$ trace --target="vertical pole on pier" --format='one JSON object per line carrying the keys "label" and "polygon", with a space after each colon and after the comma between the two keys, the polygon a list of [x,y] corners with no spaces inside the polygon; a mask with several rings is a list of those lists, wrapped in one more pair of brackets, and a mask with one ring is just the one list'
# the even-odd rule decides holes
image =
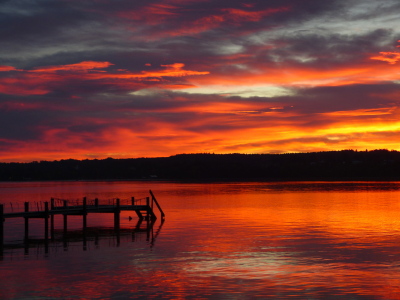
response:
{"label": "vertical pole on pier", "polygon": [[85,196],[83,199],[83,231],[82,229],[83,237],[83,250],[86,251],[87,249],[87,238],[86,234],[87,220],[87,199]]}
{"label": "vertical pole on pier", "polygon": [[119,246],[120,242],[120,200],[118,197],[116,200],[116,207],[114,213],[114,227],[116,234],[117,242],[117,246]]}
{"label": "vertical pole on pier", "polygon": [[[25,226],[24,225],[25,229],[25,241],[27,241],[29,236],[29,217],[25,216],[24,220]],[[24,212],[29,212],[29,202],[25,202],[24,205]]]}
{"label": "vertical pole on pier", "polygon": [[95,200],[95,207],[98,208],[99,202],[98,198],[95,198],[94,202]]}
{"label": "vertical pole on pier", "polygon": [[85,196],[83,199],[83,230],[86,230],[87,222],[87,200]]}
{"label": "vertical pole on pier", "polygon": [[4,205],[2,204],[0,204],[0,254],[2,255],[3,250],[4,236],[4,220],[5,222],[4,215]]}
{"label": "vertical pole on pier", "polygon": [[45,232],[45,253],[48,253],[48,247],[49,229],[49,202],[46,202],[44,203],[45,207],[45,214],[44,218],[45,224],[44,230]]}
{"label": "vertical pole on pier", "polygon": [[120,224],[120,199],[117,198],[116,201],[116,206],[114,212],[114,226],[115,230],[119,230]]}
{"label": "vertical pole on pier", "polygon": [[146,218],[144,218],[148,221],[150,219],[149,214],[150,202],[150,198],[148,197],[146,197],[147,214]]}
{"label": "vertical pole on pier", "polygon": [[[63,215],[63,224],[64,236],[66,236],[67,232],[67,213],[65,212]],[[68,204],[67,200],[64,200],[63,206],[65,211],[67,210],[68,206]]]}
{"label": "vertical pole on pier", "polygon": [[63,200],[63,206],[64,210],[63,217],[63,245],[64,251],[66,251],[68,247],[67,234],[67,216],[68,202],[67,200]]}
{"label": "vertical pole on pier", "polygon": [[135,204],[135,198],[133,197],[131,197],[131,205],[134,206]]}
{"label": "vertical pole on pier", "polygon": [[[54,240],[54,214],[51,214],[50,218],[51,222],[51,230],[50,228],[51,236],[51,240]],[[55,207],[55,206],[54,202],[55,204],[54,198],[51,198],[51,204],[50,209],[53,211]]]}
{"label": "vertical pole on pier", "polygon": [[48,239],[49,227],[49,203],[47,202],[44,203],[45,209],[45,214],[44,218],[45,222],[45,237],[46,241]]}

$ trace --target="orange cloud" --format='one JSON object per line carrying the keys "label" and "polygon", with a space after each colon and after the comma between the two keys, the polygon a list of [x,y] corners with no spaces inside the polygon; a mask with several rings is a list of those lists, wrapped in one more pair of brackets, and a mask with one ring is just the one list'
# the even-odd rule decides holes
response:
{"label": "orange cloud", "polygon": [[400,64],[389,64],[385,66],[381,64],[360,64],[362,65],[342,66],[328,70],[323,70],[315,68],[305,68],[292,66],[288,65],[283,67],[273,66],[254,66],[253,70],[250,65],[248,70],[244,69],[239,72],[228,74],[216,74],[210,73],[210,75],[203,78],[196,78],[189,81],[198,86],[216,85],[235,86],[245,86],[250,87],[265,84],[288,86],[335,86],[355,84],[368,84],[386,81],[395,81],[400,80]]}
{"label": "orange cloud", "polygon": [[381,55],[372,57],[370,58],[376,60],[384,61],[388,62],[390,64],[396,64],[400,59],[400,53],[398,52],[380,52]]}

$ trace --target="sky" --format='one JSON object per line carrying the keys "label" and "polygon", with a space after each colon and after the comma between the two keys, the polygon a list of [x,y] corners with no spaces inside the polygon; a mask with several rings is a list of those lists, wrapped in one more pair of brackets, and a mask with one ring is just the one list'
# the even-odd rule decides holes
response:
{"label": "sky", "polygon": [[400,22],[400,2],[396,0],[239,0],[151,0],[143,1],[121,0],[0,0],[0,162],[25,162],[45,160],[162,157],[185,153],[279,153],[379,149],[400,150]]}

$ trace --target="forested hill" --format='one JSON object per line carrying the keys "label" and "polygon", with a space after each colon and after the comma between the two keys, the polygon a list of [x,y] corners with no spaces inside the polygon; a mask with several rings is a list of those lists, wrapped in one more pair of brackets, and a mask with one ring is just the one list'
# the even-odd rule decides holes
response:
{"label": "forested hill", "polygon": [[286,154],[182,154],[169,157],[124,159],[80,160],[71,159],[56,161],[45,161],[26,163],[0,163],[0,181],[38,180],[93,180],[126,179],[194,180],[400,180],[400,152],[384,150],[362,151],[344,150],[342,151]]}

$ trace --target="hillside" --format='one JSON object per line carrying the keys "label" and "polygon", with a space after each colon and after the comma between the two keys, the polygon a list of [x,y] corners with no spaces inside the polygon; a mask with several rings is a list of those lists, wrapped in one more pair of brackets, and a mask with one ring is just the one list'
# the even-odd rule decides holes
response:
{"label": "hillside", "polygon": [[69,159],[57,161],[45,161],[26,163],[0,163],[0,181],[40,180],[99,180],[124,179],[194,180],[320,180],[400,180],[400,152],[384,150],[362,151],[344,150],[342,151],[284,154],[181,154],[169,157],[124,159],[80,160]]}

